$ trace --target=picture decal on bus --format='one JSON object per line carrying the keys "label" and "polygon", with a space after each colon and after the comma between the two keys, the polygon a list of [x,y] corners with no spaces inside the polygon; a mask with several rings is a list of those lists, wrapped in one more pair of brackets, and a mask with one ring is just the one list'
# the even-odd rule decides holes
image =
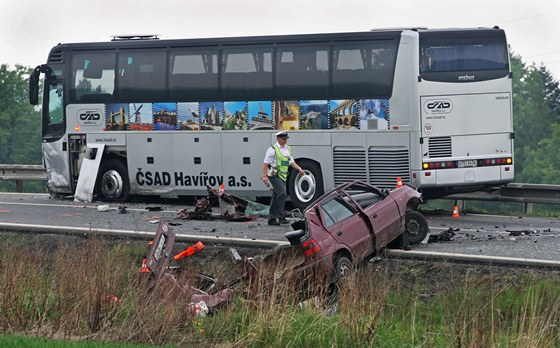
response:
{"label": "picture decal on bus", "polygon": [[153,103],[153,124],[154,130],[176,130],[177,126],[177,103]]}
{"label": "picture decal on bus", "polygon": [[355,130],[359,129],[359,104],[358,100],[354,99],[347,99],[343,100],[329,100],[329,120],[331,129],[346,130]]}
{"label": "picture decal on bus", "polygon": [[388,130],[390,125],[390,111],[388,99],[343,99],[339,100],[293,100],[271,101],[183,102],[137,103],[106,103],[105,130],[129,130],[133,131],[172,130],[188,131],[211,130],[302,130],[324,129],[345,130]]}
{"label": "picture decal on bus", "polygon": [[305,100],[300,102],[300,130],[311,129],[329,129],[328,104],[328,100]]}
{"label": "picture decal on bus", "polygon": [[105,130],[127,130],[129,114],[129,108],[128,104],[124,103],[115,103],[113,104],[106,104],[106,116],[105,114],[106,125]]}
{"label": "picture decal on bus", "polygon": [[274,129],[283,130],[299,130],[299,102],[296,100],[289,100],[287,101],[273,101]]}
{"label": "picture decal on bus", "polygon": [[385,129],[389,129],[389,99],[362,99],[359,104],[360,106],[359,117],[360,115],[360,129],[367,130]]}
{"label": "picture decal on bus", "polygon": [[152,103],[128,103],[129,113],[129,119],[128,117],[129,125],[129,130],[134,131],[148,131],[153,130],[153,126]]}
{"label": "picture decal on bus", "polygon": [[200,130],[221,130],[223,123],[222,117],[223,111],[221,102],[200,102],[200,116],[201,114],[200,123]]}
{"label": "picture decal on bus", "polygon": [[178,102],[177,105],[178,123],[177,130],[183,130],[198,131],[200,128],[200,119],[199,106],[198,102]]}
{"label": "picture decal on bus", "polygon": [[223,102],[223,111],[224,115],[223,124],[223,130],[248,130],[247,107],[247,102],[243,101],[238,102]]}
{"label": "picture decal on bus", "polygon": [[273,119],[272,112],[272,101],[248,101],[248,119],[249,121],[248,126],[249,130],[253,130],[274,129]]}

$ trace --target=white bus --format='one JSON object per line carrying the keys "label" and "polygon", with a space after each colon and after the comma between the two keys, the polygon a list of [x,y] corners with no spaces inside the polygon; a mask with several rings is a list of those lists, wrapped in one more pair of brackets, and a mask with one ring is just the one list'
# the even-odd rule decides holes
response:
{"label": "white bus", "polygon": [[103,143],[103,150],[94,192],[99,199],[123,201],[130,195],[206,195],[207,186],[216,187],[223,184],[226,191],[240,195],[266,196],[270,194],[260,179],[265,149],[276,141],[274,135],[278,130],[290,130],[290,143],[297,161],[307,174],[289,173],[288,190],[294,206],[304,207],[328,189],[350,180],[362,180],[381,187],[395,187],[397,177],[417,187],[428,197],[438,197],[454,192],[473,190],[513,181],[512,79],[506,37],[503,30],[496,27],[465,29],[397,29],[347,33],[176,40],[162,40],[152,36],[115,37],[111,42],[59,44],[51,50],[46,64],[38,66],[30,77],[30,102],[37,105],[40,74],[44,73],[44,92],[42,96],[43,159],[48,172],[48,190],[54,195],[73,194],[82,170],[84,147]]}

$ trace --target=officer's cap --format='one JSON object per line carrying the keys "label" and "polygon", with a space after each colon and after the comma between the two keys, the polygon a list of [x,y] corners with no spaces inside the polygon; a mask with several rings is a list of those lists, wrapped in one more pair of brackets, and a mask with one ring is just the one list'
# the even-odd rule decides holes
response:
{"label": "officer's cap", "polygon": [[275,134],[276,136],[277,137],[285,139],[288,139],[289,137],[287,131],[280,131]]}

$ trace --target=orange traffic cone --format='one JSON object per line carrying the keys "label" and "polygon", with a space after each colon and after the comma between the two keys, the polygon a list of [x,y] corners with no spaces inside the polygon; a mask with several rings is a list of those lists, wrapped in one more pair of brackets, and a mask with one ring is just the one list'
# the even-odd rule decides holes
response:
{"label": "orange traffic cone", "polygon": [[401,177],[397,177],[397,183],[396,188],[401,188],[403,185]]}
{"label": "orange traffic cone", "polygon": [[460,216],[458,211],[458,207],[459,206],[455,205],[453,210],[452,217],[453,218],[459,218]]}
{"label": "orange traffic cone", "polygon": [[143,273],[149,273],[150,271],[147,265],[147,260],[145,257],[142,262],[142,264],[140,272]]}
{"label": "orange traffic cone", "polygon": [[205,247],[206,246],[200,241],[195,244],[189,247],[183,251],[178,254],[174,255],[174,260],[178,261],[179,260],[185,257],[190,256],[199,251],[202,251]]}

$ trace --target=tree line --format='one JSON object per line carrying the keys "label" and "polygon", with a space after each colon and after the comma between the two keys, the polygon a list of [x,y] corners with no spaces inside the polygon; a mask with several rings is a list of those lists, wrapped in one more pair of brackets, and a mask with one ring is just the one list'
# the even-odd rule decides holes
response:
{"label": "tree line", "polygon": [[[520,55],[512,53],[511,60],[513,79],[513,113],[515,138],[514,161],[516,182],[552,184],[560,184],[560,122],[560,90],[559,83],[545,66],[526,65]],[[3,63],[0,67],[0,164],[41,164],[41,123],[40,110],[28,103],[28,80],[32,68],[16,65],[14,69]],[[13,191],[15,183],[0,181],[0,191]],[[25,185],[29,188],[42,190],[38,185]]]}

